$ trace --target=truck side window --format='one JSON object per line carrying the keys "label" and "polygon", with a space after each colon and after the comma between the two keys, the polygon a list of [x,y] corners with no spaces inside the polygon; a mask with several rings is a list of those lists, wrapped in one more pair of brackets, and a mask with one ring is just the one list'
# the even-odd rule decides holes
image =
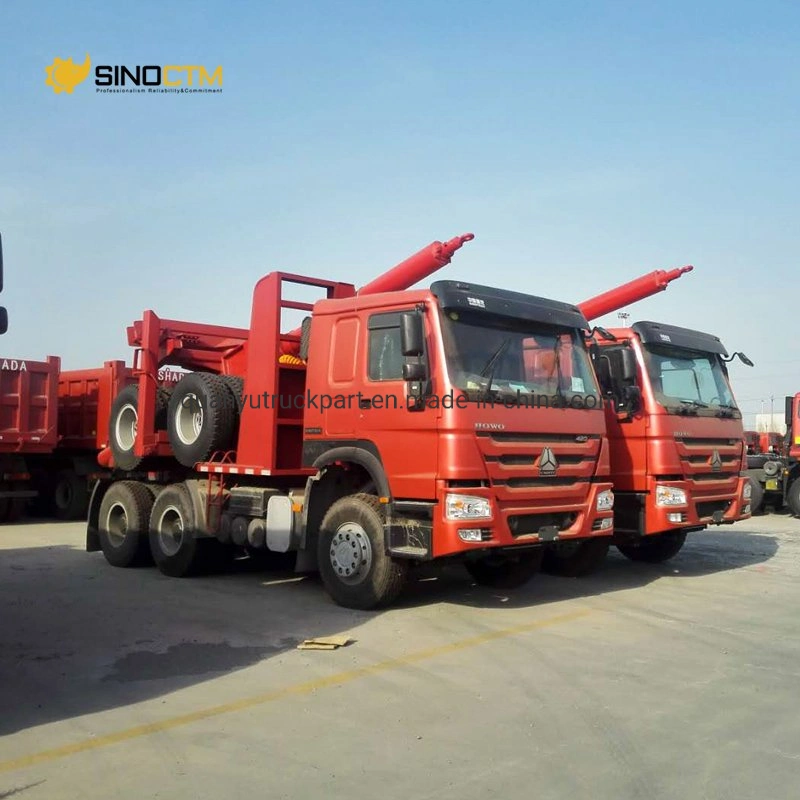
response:
{"label": "truck side window", "polygon": [[368,320],[368,376],[370,380],[382,381],[389,380],[403,380],[403,365],[404,361],[401,350],[400,323],[400,312],[374,314]]}

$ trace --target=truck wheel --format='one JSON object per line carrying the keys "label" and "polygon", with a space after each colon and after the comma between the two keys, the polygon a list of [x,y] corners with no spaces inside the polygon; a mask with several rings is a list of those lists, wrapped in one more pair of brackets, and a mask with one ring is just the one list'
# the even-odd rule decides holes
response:
{"label": "truck wheel", "polygon": [[[109,443],[115,466],[123,470],[133,470],[144,460],[133,453],[138,423],[138,384],[131,384],[120,391],[112,405],[109,422]],[[156,430],[165,430],[167,421],[167,409],[170,393],[167,389],[157,388]]]}
{"label": "truck wheel", "polygon": [[237,410],[240,414],[244,405],[244,379],[237,376],[222,376],[223,381],[232,393],[234,397]]}
{"label": "truck wheel", "polygon": [[610,541],[605,537],[578,541],[566,541],[553,544],[548,547],[543,556],[542,571],[547,574],[565,577],[582,577],[595,571],[604,561],[610,548]]}
{"label": "truck wheel", "polygon": [[116,567],[125,568],[152,564],[148,535],[150,514],[153,504],[152,494],[144,484],[133,481],[120,481],[112,484],[106,492],[100,505],[98,516],[98,530],[101,548],[108,563]]}
{"label": "truck wheel", "polygon": [[643,537],[634,543],[616,545],[618,550],[629,559],[640,562],[659,563],[666,561],[673,557],[680,551],[684,544],[687,536],[686,532],[678,531],[652,535]]}
{"label": "truck wheel", "polygon": [[800,517],[800,478],[795,477],[790,484],[786,493],[786,502],[792,514],[796,517]]}
{"label": "truck wheel", "polygon": [[758,480],[750,476],[751,488],[751,499],[750,503],[751,507],[751,514],[754,515],[762,510],[764,500],[765,492],[764,488]]}
{"label": "truck wheel", "polygon": [[376,496],[361,493],[339,499],[330,506],[321,523],[318,538],[318,561],[321,578],[326,589],[336,603],[347,608],[367,610],[387,605],[399,596],[406,582],[408,571],[408,562],[391,558],[385,553],[384,534],[385,511]]}
{"label": "truck wheel", "polygon": [[478,585],[501,589],[513,589],[518,588],[528,583],[541,568],[545,548],[539,547],[535,549],[526,550],[514,555],[503,554],[489,555],[476,560],[465,561],[465,567],[473,579]]}
{"label": "truck wheel", "polygon": [[72,470],[62,470],[57,474],[53,491],[53,504],[56,518],[63,520],[76,520],[86,516],[88,511],[89,495],[88,483],[86,478],[78,475]]}
{"label": "truck wheel", "polygon": [[195,536],[195,520],[194,511],[188,489],[183,484],[173,484],[164,488],[158,495],[153,504],[150,516],[149,533],[150,549],[156,565],[163,574],[172,577],[186,577],[208,571],[214,564],[213,556],[224,549],[215,539]]}
{"label": "truck wheel", "polygon": [[235,444],[233,437],[237,421],[236,402],[233,392],[221,376],[197,372],[184,376],[173,391],[168,410],[168,428],[170,443],[176,459],[183,465],[192,468],[196,463],[207,461],[214,452],[230,450]]}

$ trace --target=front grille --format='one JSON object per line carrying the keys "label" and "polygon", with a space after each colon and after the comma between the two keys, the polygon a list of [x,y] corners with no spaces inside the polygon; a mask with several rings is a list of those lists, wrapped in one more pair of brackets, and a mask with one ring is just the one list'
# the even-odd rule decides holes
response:
{"label": "front grille", "polygon": [[555,513],[551,514],[533,514],[508,516],[508,526],[513,537],[536,534],[543,528],[554,527],[560,530],[566,530],[574,524],[577,515],[569,513]]}
{"label": "front grille", "polygon": [[725,500],[721,500],[719,501],[709,501],[696,503],[696,510],[699,518],[711,517],[716,511],[727,511],[731,504],[731,501]]}

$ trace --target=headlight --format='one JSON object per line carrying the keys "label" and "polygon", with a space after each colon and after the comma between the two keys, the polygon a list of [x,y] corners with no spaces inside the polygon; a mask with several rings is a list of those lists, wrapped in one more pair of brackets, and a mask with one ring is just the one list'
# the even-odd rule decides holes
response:
{"label": "headlight", "polygon": [[614,496],[612,490],[604,490],[597,495],[596,506],[596,511],[609,511],[613,509],[614,503]]}
{"label": "headlight", "polygon": [[677,506],[686,505],[687,502],[685,490],[679,488],[667,486],[656,485],[656,506]]}
{"label": "headlight", "polygon": [[744,485],[743,489],[742,496],[745,501],[749,501],[752,496],[752,484],[748,480]]}
{"label": "headlight", "polygon": [[491,519],[491,505],[488,499],[480,497],[456,494],[448,494],[446,497],[446,519],[451,520],[480,519]]}

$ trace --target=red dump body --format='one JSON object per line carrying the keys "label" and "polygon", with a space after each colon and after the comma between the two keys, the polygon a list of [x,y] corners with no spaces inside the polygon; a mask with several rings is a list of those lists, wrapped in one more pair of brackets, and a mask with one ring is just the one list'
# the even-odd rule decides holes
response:
{"label": "red dump body", "polygon": [[44,362],[6,358],[0,359],[0,453],[9,454],[47,453],[54,449],[58,440],[57,416],[58,379],[61,359],[50,356]]}

